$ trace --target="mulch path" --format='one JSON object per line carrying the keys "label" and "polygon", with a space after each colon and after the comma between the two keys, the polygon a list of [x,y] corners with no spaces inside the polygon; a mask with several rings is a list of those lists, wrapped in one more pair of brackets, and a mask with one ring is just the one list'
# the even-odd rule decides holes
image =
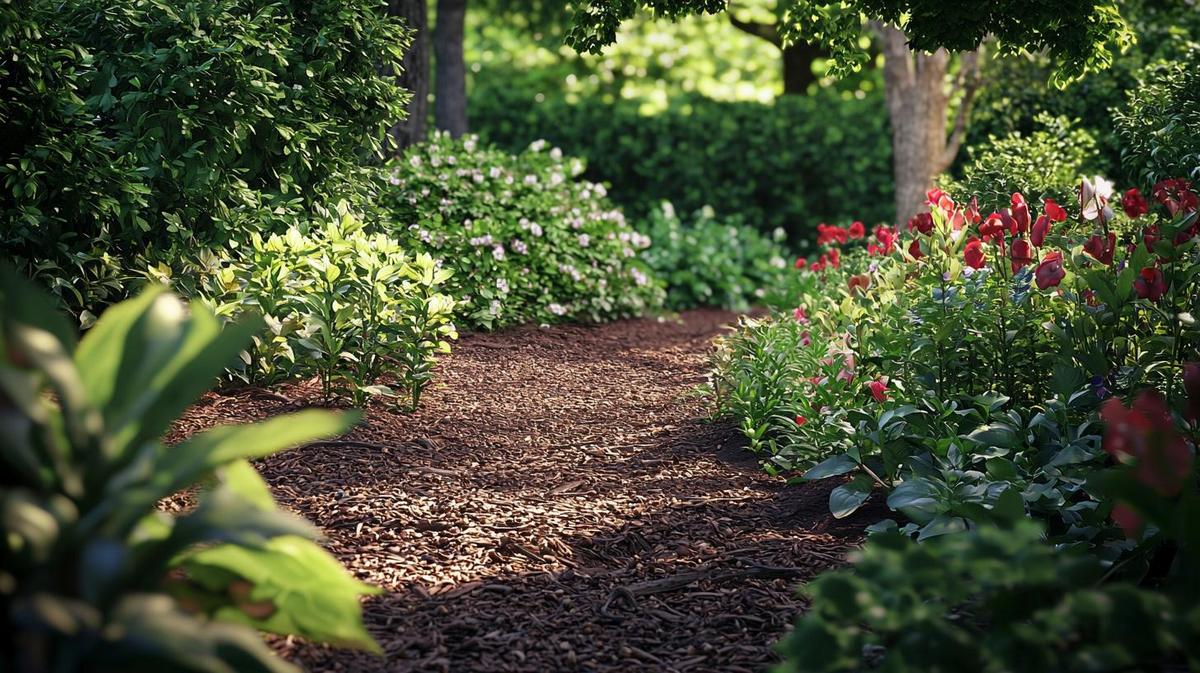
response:
{"label": "mulch path", "polygon": [[[364,423],[338,443],[311,445],[261,461],[261,470],[281,503],[316,522],[328,535],[327,546],[357,576],[386,590],[364,604],[367,627],[386,652],[383,657],[280,639],[274,644],[285,657],[313,671],[719,671],[729,673],[766,670],[776,659],[772,647],[803,606],[794,587],[840,560],[860,539],[862,520],[834,521],[827,512],[828,485],[787,486],[762,472],[730,424],[710,421],[711,406],[695,389],[704,382],[710,339],[737,318],[729,312],[704,310],[684,313],[678,321],[636,320],[599,326],[527,327],[465,337],[443,361],[418,413],[403,414],[372,406]],[[318,397],[311,383],[207,396],[180,422],[182,434],[220,422],[252,420],[297,408]]]}

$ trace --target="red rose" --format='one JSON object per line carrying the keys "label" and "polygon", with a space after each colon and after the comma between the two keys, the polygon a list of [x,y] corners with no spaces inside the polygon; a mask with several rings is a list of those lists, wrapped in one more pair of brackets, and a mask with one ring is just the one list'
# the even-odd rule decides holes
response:
{"label": "red rose", "polygon": [[980,269],[984,267],[986,263],[986,258],[982,248],[982,242],[979,238],[972,237],[967,243],[964,252],[964,260],[967,265],[975,269]]}
{"label": "red rose", "polygon": [[865,237],[865,225],[860,221],[855,221],[850,226],[848,232],[849,237],[856,240]]}
{"label": "red rose", "polygon": [[1065,271],[1063,267],[1063,261],[1061,253],[1057,251],[1051,251],[1046,254],[1042,261],[1037,267],[1035,271],[1035,281],[1038,288],[1042,290],[1058,286],[1061,281],[1065,276]]}
{"label": "red rose", "polygon": [[1054,199],[1045,199],[1043,204],[1045,215],[1053,222],[1064,222],[1067,218],[1067,213]]}
{"label": "red rose", "polygon": [[1013,240],[1010,255],[1013,274],[1022,268],[1036,261],[1033,248],[1024,238]]}
{"label": "red rose", "polygon": [[1158,268],[1152,267],[1142,268],[1139,276],[1134,282],[1134,286],[1137,296],[1141,298],[1156,302],[1166,294],[1167,288],[1163,274]]}
{"label": "red rose", "polygon": [[1149,210],[1148,203],[1137,188],[1132,188],[1125,192],[1122,198],[1122,207],[1127,216],[1132,219],[1148,214]]}
{"label": "red rose", "polygon": [[1109,232],[1106,239],[1099,234],[1092,235],[1083,246],[1084,251],[1103,264],[1108,265],[1112,265],[1115,250],[1116,236],[1114,232]]}
{"label": "red rose", "polygon": [[1030,239],[1034,246],[1040,247],[1044,245],[1046,237],[1050,231],[1051,223],[1051,219],[1048,214],[1044,214],[1037,219],[1032,226],[1030,235]]}

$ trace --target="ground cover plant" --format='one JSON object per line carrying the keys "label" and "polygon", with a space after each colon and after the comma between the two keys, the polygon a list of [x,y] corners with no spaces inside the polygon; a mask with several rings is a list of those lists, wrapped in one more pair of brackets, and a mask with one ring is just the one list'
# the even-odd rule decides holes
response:
{"label": "ground cover plant", "polygon": [[[199,302],[187,307],[159,287],[109,309],[77,345],[71,323],[54,312],[52,300],[8,268],[0,270],[0,344],[5,355],[0,367],[0,411],[6,427],[0,447],[0,512],[6,531],[0,550],[0,658],[6,671],[136,670],[223,671],[296,671],[274,655],[253,629],[377,651],[361,624],[359,596],[376,591],[352,578],[314,541],[318,531],[304,520],[277,508],[269,489],[248,460],[340,433],[355,421],[353,414],[310,410],[250,425],[216,427],[169,447],[160,439],[179,415],[212,381],[258,328],[256,320],[243,320],[224,328]],[[196,505],[179,516],[156,509],[158,501],[192,488]]]}
{"label": "ground cover plant", "polygon": [[605,186],[576,179],[584,165],[543,141],[536,142],[515,156],[483,144],[473,137],[456,138],[436,133],[430,142],[414,147],[383,169],[384,192],[382,202],[396,228],[391,232],[406,248],[430,254],[455,271],[447,283],[448,291],[461,302],[458,314],[468,326],[490,328],[525,322],[552,323],[568,320],[599,321],[642,314],[662,305],[663,291],[637,253],[651,245],[650,238],[635,230],[608,200]]}

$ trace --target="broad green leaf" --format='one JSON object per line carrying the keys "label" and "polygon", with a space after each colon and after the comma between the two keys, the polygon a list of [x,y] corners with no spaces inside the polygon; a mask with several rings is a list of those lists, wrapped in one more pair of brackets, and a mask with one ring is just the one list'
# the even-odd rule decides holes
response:
{"label": "broad green leaf", "polygon": [[812,481],[819,480],[848,473],[857,467],[857,463],[849,456],[845,454],[839,454],[839,455],[828,458],[804,473],[802,477],[803,481]]}
{"label": "broad green leaf", "polygon": [[835,518],[840,519],[849,516],[863,505],[870,496],[874,483],[866,474],[860,474],[847,483],[836,488],[830,493],[829,500],[830,511]]}

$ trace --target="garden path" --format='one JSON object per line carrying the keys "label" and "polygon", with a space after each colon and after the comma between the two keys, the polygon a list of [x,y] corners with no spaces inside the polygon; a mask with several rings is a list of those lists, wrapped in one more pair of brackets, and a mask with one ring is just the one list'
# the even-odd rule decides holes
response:
{"label": "garden path", "polygon": [[[364,606],[367,626],[386,653],[381,657],[280,639],[275,645],[286,657],[313,671],[719,671],[730,673],[765,670],[776,660],[771,648],[802,607],[793,587],[841,559],[862,530],[862,522],[834,522],[827,513],[828,486],[787,487],[760,471],[731,426],[709,422],[710,405],[694,391],[704,380],[710,341],[736,314],[706,310],[683,313],[679,321],[633,320],[598,326],[525,327],[465,337],[444,361],[418,413],[404,414],[372,407],[365,423],[338,443],[312,445],[274,457],[259,465],[281,503],[313,520],[328,534],[328,547],[359,577],[386,590]],[[258,418],[301,406],[317,392],[307,385],[206,396],[183,422],[185,432],[217,422]]]}

